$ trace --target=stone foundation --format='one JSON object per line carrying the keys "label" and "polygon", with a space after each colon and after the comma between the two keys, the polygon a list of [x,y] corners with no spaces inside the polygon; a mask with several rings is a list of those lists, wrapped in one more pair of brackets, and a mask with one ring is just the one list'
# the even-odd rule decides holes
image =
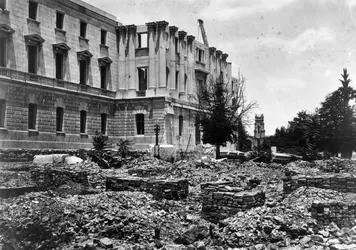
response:
{"label": "stone foundation", "polygon": [[314,187],[324,189],[328,189],[335,190],[341,192],[347,192],[356,193],[356,179],[353,175],[347,174],[335,174],[331,175],[306,176],[301,175],[295,176],[290,176],[284,179],[283,180],[284,194],[288,194],[292,192],[302,186],[309,187]]}
{"label": "stone foundation", "polygon": [[311,208],[312,217],[317,220],[319,226],[328,225],[332,222],[336,223],[340,227],[352,227],[355,225],[356,215],[356,202],[347,203],[339,201],[329,201],[325,202],[313,201]]}
{"label": "stone foundation", "polygon": [[106,189],[114,191],[142,191],[153,194],[156,199],[173,199],[177,200],[186,198],[188,195],[188,180],[184,179],[160,180],[153,180],[148,178],[130,177],[106,177]]}
{"label": "stone foundation", "polygon": [[239,187],[235,187],[227,186],[233,184],[229,182],[224,183],[206,183],[201,185],[203,202],[202,205],[202,213],[210,217],[224,218],[237,213],[251,208],[263,205],[265,200],[265,193],[259,190],[243,191],[243,189]]}
{"label": "stone foundation", "polygon": [[45,190],[49,188],[58,187],[65,185],[69,183],[78,183],[87,188],[89,187],[88,177],[88,173],[83,171],[84,172],[73,171],[62,169],[53,169],[39,168],[31,171],[31,177],[36,184],[36,185],[39,190]]}

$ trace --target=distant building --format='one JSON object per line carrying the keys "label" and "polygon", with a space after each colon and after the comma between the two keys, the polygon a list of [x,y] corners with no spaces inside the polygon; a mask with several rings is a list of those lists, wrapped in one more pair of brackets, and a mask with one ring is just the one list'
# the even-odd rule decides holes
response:
{"label": "distant building", "polygon": [[248,139],[251,141],[251,149],[253,150],[257,150],[263,144],[265,136],[264,120],[264,116],[263,114],[261,115],[255,115],[254,134],[253,138],[251,135]]}
{"label": "distant building", "polygon": [[149,22],[142,25],[123,25],[112,15],[79,0],[7,0],[0,3],[0,148],[92,148],[91,136],[100,131],[108,135],[114,142],[121,138],[132,140],[137,148],[145,148],[154,143],[154,124],[160,124],[160,143],[174,145],[179,148],[191,147],[201,143],[201,134],[195,96],[197,92],[210,79],[214,79],[222,72],[227,82],[233,85],[233,78],[231,74],[231,63],[227,61],[228,54],[199,42],[192,36],[165,21]]}

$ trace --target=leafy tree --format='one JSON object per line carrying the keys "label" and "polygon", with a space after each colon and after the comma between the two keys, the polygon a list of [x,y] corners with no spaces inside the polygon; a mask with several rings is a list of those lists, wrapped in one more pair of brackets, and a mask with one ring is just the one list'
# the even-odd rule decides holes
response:
{"label": "leafy tree", "polygon": [[219,158],[220,154],[220,146],[225,146],[227,141],[234,143],[236,140],[236,133],[238,126],[238,121],[245,117],[251,109],[255,107],[256,103],[251,103],[246,100],[245,92],[244,88],[245,78],[243,77],[236,82],[234,82],[229,86],[224,80],[222,72],[219,77],[215,81],[211,78],[209,82],[204,86],[199,86],[197,96],[200,109],[201,124],[203,132],[203,142],[212,144],[216,146],[216,158]]}
{"label": "leafy tree", "polygon": [[243,151],[247,151],[251,149],[251,144],[249,140],[248,139],[248,135],[244,125],[241,119],[238,120],[237,129],[237,138],[238,136],[237,142],[237,146],[238,150]]}

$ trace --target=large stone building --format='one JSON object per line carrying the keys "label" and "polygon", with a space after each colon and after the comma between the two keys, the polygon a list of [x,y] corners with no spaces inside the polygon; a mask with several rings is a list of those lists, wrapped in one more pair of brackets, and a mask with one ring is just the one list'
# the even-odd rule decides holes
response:
{"label": "large stone building", "polygon": [[120,138],[127,138],[135,143],[136,148],[144,148],[154,142],[154,124],[160,124],[160,143],[174,145],[179,148],[192,147],[201,142],[199,123],[195,96],[199,88],[222,72],[229,84],[233,84],[231,73],[231,63],[226,61],[228,55],[215,48],[199,42],[192,36],[165,21],[149,22],[142,25],[123,25],[112,15],[79,0],[0,0],[0,148],[91,148],[91,135],[98,131],[106,133],[114,142]]}

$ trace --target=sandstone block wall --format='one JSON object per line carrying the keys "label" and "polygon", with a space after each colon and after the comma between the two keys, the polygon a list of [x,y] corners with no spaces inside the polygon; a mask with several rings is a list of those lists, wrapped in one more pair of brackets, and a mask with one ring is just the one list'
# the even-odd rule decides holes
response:
{"label": "sandstone block wall", "polygon": [[347,174],[333,174],[329,175],[305,176],[300,175],[288,177],[283,180],[284,194],[288,194],[292,192],[302,186],[309,187],[313,187],[325,189],[330,189],[335,190],[341,192],[349,192],[356,193],[356,179],[353,175]]}
{"label": "sandstone block wall", "polygon": [[214,217],[226,217],[235,213],[249,209],[253,207],[260,206],[264,205],[265,197],[265,193],[259,190],[245,191],[244,192],[242,188],[227,186],[233,183],[206,183],[201,185],[202,193],[202,210],[203,214]]}
{"label": "sandstone block wall", "polygon": [[327,225],[332,222],[336,223],[340,227],[351,227],[355,225],[356,213],[356,202],[354,201],[349,203],[338,201],[327,201],[323,202],[315,201],[312,204],[311,209],[312,217],[316,219],[319,225]]}
{"label": "sandstone block wall", "polygon": [[185,198],[188,196],[188,180],[184,179],[162,180],[153,180],[148,178],[122,177],[106,177],[106,189],[114,191],[142,191],[153,194],[156,199],[173,199],[177,200]]}
{"label": "sandstone block wall", "polygon": [[77,171],[73,171],[61,169],[51,169],[41,168],[37,168],[31,171],[31,177],[36,184],[37,188],[41,190],[46,190],[47,188],[58,187],[65,184],[72,183],[80,183],[85,187],[89,187],[88,177],[88,173],[83,171],[81,172]]}

